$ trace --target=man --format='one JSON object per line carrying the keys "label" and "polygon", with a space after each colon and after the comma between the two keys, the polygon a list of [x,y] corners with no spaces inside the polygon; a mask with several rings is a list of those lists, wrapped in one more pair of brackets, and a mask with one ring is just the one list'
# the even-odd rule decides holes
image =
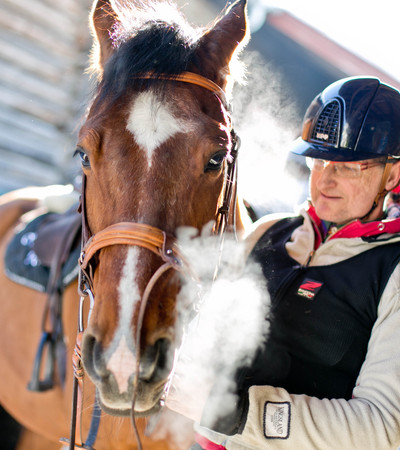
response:
{"label": "man", "polygon": [[[250,369],[239,372],[237,378],[239,403],[237,415],[212,426],[213,430],[198,426],[198,449],[375,449],[398,448],[400,444],[400,266],[400,218],[386,219],[384,202],[386,194],[396,188],[400,181],[400,92],[372,77],[357,77],[341,80],[329,86],[312,102],[305,115],[302,137],[297,140],[293,152],[306,157],[310,172],[310,201],[300,215],[281,219],[266,217],[257,222],[248,239],[252,257],[261,264],[271,298],[271,326],[269,338]],[[178,402],[171,401],[172,408],[179,411]]]}

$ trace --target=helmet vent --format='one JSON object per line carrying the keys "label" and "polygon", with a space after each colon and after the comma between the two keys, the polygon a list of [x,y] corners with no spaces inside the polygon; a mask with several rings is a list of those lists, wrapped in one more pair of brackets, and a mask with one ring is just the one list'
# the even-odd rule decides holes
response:
{"label": "helmet vent", "polygon": [[337,145],[338,141],[340,121],[340,104],[337,100],[333,100],[324,107],[317,120],[313,131],[311,139],[315,141],[326,143],[333,145]]}

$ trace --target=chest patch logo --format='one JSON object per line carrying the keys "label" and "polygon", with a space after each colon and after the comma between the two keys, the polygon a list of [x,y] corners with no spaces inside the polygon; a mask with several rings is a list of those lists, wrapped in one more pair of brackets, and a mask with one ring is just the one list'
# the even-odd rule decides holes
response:
{"label": "chest patch logo", "polygon": [[311,279],[305,278],[299,287],[297,291],[297,295],[307,298],[311,300],[313,299],[320,289],[322,287],[323,283]]}

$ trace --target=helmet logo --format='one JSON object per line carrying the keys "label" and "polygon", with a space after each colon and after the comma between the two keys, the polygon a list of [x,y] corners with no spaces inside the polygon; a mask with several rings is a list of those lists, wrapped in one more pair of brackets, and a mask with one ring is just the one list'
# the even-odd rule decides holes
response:
{"label": "helmet logo", "polygon": [[325,133],[321,133],[317,132],[316,135],[317,139],[327,141],[329,138],[329,134]]}
{"label": "helmet logo", "polygon": [[314,129],[312,135],[312,139],[316,141],[320,141],[334,145],[338,144],[339,129],[340,123],[340,104],[338,100],[333,100],[326,105],[319,114],[318,118],[315,123]]}

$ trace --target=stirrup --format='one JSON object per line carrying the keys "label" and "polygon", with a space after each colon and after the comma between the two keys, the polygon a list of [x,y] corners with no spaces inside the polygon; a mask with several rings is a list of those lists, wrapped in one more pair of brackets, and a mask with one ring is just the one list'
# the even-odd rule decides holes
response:
{"label": "stirrup", "polygon": [[[31,379],[27,386],[28,390],[36,392],[43,392],[52,389],[54,386],[54,376],[55,354],[55,343],[51,333],[44,331],[40,339],[38,350],[35,357],[33,370]],[[42,365],[43,353],[47,346],[47,356],[45,366],[45,370],[43,379],[39,379]]]}

